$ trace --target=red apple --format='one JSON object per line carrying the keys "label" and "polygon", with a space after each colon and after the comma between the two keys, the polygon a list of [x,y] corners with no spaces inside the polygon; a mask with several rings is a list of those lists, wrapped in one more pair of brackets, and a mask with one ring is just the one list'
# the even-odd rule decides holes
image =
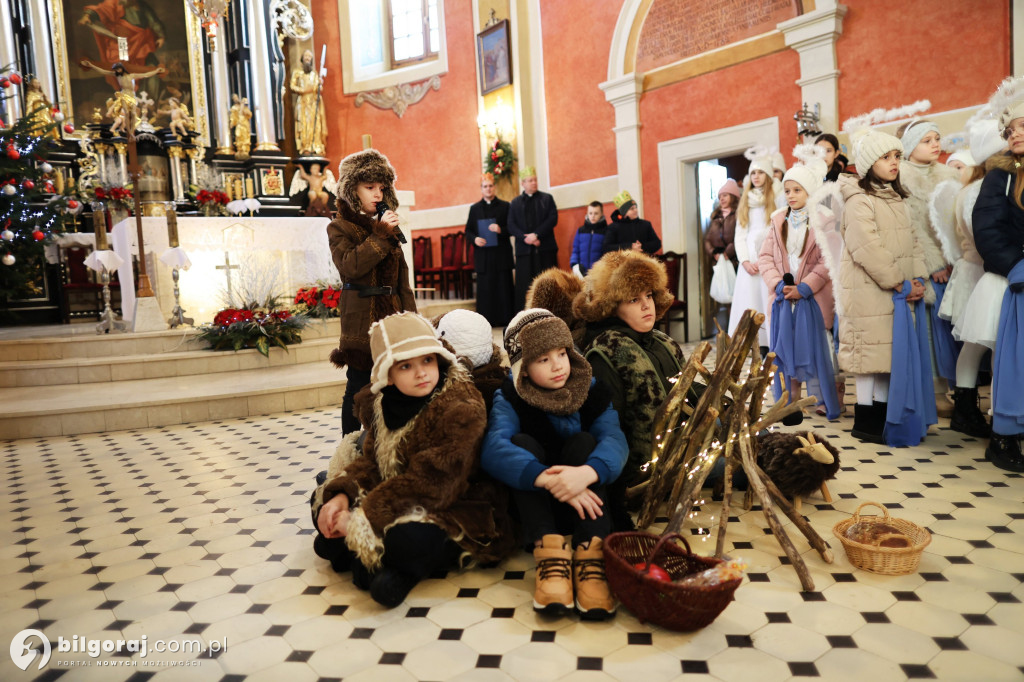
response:
{"label": "red apple", "polygon": [[644,573],[649,577],[662,582],[671,582],[671,576],[665,569],[653,563],[648,566],[644,561],[633,565],[634,568],[642,573]]}

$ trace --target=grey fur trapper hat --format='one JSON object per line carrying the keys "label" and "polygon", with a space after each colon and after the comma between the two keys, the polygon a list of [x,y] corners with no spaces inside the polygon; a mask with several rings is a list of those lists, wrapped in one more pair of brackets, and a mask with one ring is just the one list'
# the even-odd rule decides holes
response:
{"label": "grey fur trapper hat", "polygon": [[396,172],[385,155],[373,148],[351,154],[343,159],[339,165],[337,185],[339,198],[346,202],[353,211],[359,212],[362,208],[355,188],[361,183],[370,182],[380,182],[383,186],[382,199],[390,209],[394,210],[399,206],[395,188]]}

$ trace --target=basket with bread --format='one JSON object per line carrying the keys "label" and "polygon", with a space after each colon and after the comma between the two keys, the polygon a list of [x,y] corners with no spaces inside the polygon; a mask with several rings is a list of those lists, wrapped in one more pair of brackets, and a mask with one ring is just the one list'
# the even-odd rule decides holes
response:
{"label": "basket with bread", "polygon": [[[884,505],[874,502],[865,502],[858,507],[851,518],[837,523],[833,528],[833,532],[843,545],[851,563],[858,567],[872,572],[889,575],[903,575],[917,571],[923,549],[932,541],[928,530],[909,521],[892,517]],[[883,516],[861,516],[860,511],[866,506],[875,506],[882,510]]]}

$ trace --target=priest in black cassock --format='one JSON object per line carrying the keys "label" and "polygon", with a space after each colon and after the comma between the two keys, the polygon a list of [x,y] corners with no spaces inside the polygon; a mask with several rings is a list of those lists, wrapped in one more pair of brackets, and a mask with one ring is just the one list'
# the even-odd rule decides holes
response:
{"label": "priest in black cassock", "polygon": [[485,173],[481,180],[482,200],[471,205],[466,225],[466,239],[474,244],[474,265],[477,283],[477,312],[485,317],[492,327],[505,327],[516,312],[513,306],[513,255],[507,227],[509,203],[496,197],[494,179],[490,173]]}
{"label": "priest in black cassock", "polygon": [[537,177],[533,167],[527,166],[519,170],[523,192],[512,200],[509,209],[508,230],[515,238],[515,308],[517,312],[524,309],[526,294],[534,278],[543,271],[558,266],[558,248],[554,232],[558,219],[557,208],[552,195],[537,190]]}

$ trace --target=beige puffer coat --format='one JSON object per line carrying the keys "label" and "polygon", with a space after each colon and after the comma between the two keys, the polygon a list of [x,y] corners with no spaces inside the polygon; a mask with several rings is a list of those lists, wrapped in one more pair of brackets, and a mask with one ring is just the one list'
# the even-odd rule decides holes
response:
{"label": "beige puffer coat", "polygon": [[845,241],[839,271],[839,295],[844,313],[840,320],[840,338],[839,361],[842,370],[855,374],[890,373],[894,303],[892,297],[896,286],[909,279],[927,276],[922,252],[901,197],[888,185],[870,195],[858,186],[856,176],[843,174],[838,182],[845,202],[841,223],[841,232]]}

